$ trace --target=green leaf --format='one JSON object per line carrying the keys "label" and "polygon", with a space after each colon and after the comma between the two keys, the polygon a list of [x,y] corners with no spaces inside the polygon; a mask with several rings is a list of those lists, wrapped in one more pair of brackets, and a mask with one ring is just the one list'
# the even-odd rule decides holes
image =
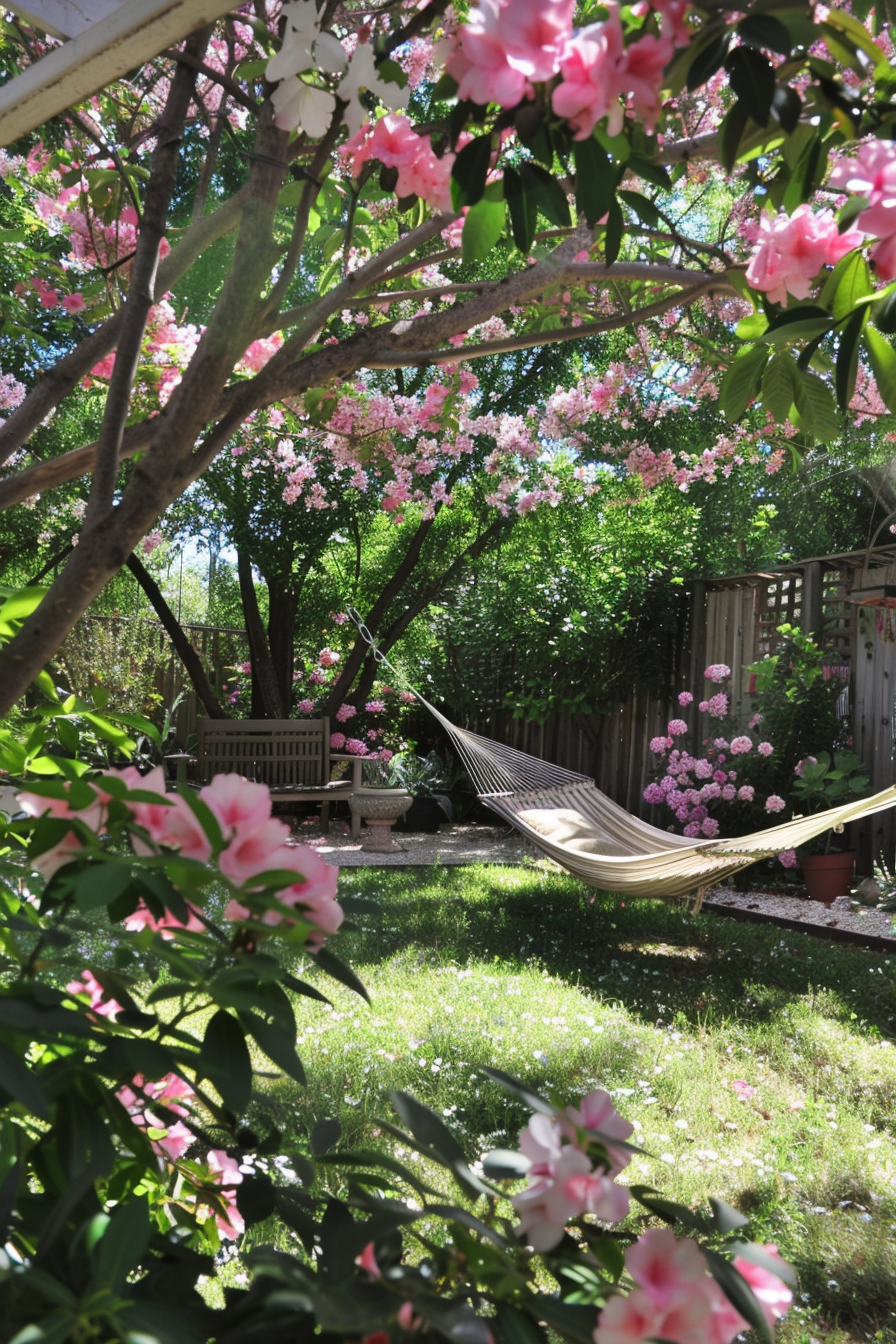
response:
{"label": "green leaf", "polygon": [[114,860],[92,860],[74,877],[68,881],[76,904],[82,912],[87,912],[110,904],[124,893],[132,882],[132,872],[130,863]]}
{"label": "green leaf", "polygon": [[537,225],[537,204],[533,196],[524,190],[521,176],[514,167],[508,166],[504,172],[504,191],[510,214],[513,237],[518,249],[526,255],[531,248]]}
{"label": "green leaf", "polygon": [[466,1157],[459,1142],[439,1117],[431,1109],[404,1092],[395,1091],[390,1094],[393,1106],[414,1137],[425,1147],[429,1149],[447,1166],[451,1167],[457,1162],[466,1163]]}
{"label": "green leaf", "polygon": [[728,173],[732,172],[737,161],[743,136],[750,117],[747,105],[741,100],[736,100],[726,114],[721,125],[720,155],[722,164]]}
{"label": "green leaf", "polygon": [[803,339],[813,339],[818,336],[822,336],[833,328],[834,322],[825,309],[816,304],[802,304],[796,307],[787,309],[776,316],[769,325],[761,340],[767,345],[780,345]]}
{"label": "green leaf", "polygon": [[490,134],[476,137],[461,149],[457,155],[452,170],[451,192],[454,208],[459,211],[464,205],[473,206],[481,199],[485,191],[487,174],[489,169],[492,152],[492,138]]}
{"label": "green leaf", "polygon": [[498,1149],[485,1154],[482,1159],[482,1167],[485,1175],[491,1180],[520,1179],[525,1177],[531,1165],[531,1161],[518,1151]]}
{"label": "green leaf", "polygon": [[282,1027],[260,1018],[255,1012],[239,1012],[240,1020],[245,1028],[253,1037],[264,1052],[282,1071],[301,1085],[305,1085],[306,1077],[304,1069],[295,1049],[295,1024],[293,1018],[293,1027],[291,1032],[284,1031]]}
{"label": "green leaf", "polygon": [[313,1128],[310,1137],[310,1147],[313,1156],[320,1157],[327,1153],[340,1139],[342,1132],[342,1126],[340,1120],[333,1118],[319,1120]]}
{"label": "green leaf", "polygon": [[670,1224],[684,1226],[705,1233],[708,1229],[706,1219],[685,1206],[658,1196],[650,1187],[636,1185],[631,1187],[631,1195],[640,1204]]}
{"label": "green leaf", "polygon": [[774,1344],[773,1332],[766,1319],[761,1305],[746,1281],[723,1256],[707,1247],[703,1247],[703,1252],[712,1275],[730,1302],[757,1334],[764,1344]]}
{"label": "green leaf", "polygon": [[235,1018],[222,1008],[213,1016],[206,1029],[199,1056],[199,1067],[201,1075],[213,1083],[227,1108],[238,1115],[246,1110],[251,1094],[253,1069],[243,1030]]}
{"label": "green leaf", "polygon": [[595,1310],[593,1306],[568,1304],[551,1294],[542,1293],[532,1298],[532,1311],[537,1320],[542,1320],[563,1339],[572,1341],[572,1344],[593,1344],[593,1337],[595,1322]]}
{"label": "green leaf", "polygon": [[753,120],[761,127],[767,126],[775,91],[775,72],[771,62],[756,49],[749,46],[738,46],[725,59],[725,67],[728,72],[731,86],[738,99],[743,102]]}
{"label": "green leaf", "polygon": [[620,251],[624,228],[624,219],[618,201],[614,198],[610,204],[604,238],[605,261],[608,266],[613,264],[616,260]]}
{"label": "green leaf", "polygon": [[505,220],[505,208],[503,200],[490,200],[484,195],[469,211],[464,222],[462,233],[462,262],[469,263],[487,258],[504,232]]}
{"label": "green leaf", "polygon": [[31,1113],[44,1120],[49,1120],[49,1101],[41,1083],[33,1072],[20,1057],[0,1041],[0,1089],[22,1105]]}
{"label": "green leaf", "polygon": [[713,1214],[713,1220],[718,1231],[725,1235],[748,1224],[749,1219],[726,1202],[716,1197],[710,1197],[709,1201]]}
{"label": "green leaf", "polygon": [[788,353],[781,353],[772,358],[766,367],[762,378],[761,393],[763,406],[770,411],[777,422],[786,422],[795,399],[795,388],[800,376],[796,363]]}
{"label": "green leaf", "polygon": [[725,373],[720,385],[718,404],[723,413],[729,421],[737,421],[759,394],[762,375],[769,357],[768,351],[761,346],[754,346],[734,361]]}
{"label": "green leaf", "polygon": [[859,251],[850,252],[838,262],[825,284],[819,297],[819,303],[830,308],[835,319],[839,321],[846,317],[861,300],[873,294],[875,289],[867,263]]}
{"label": "green leaf", "polygon": [[800,425],[808,433],[823,442],[837,437],[841,432],[842,426],[833,396],[828,386],[816,375],[807,370],[802,370],[800,380],[795,389],[795,402],[799,415]]}
{"label": "green leaf", "polygon": [[151,1232],[147,1197],[131,1195],[115,1208],[99,1244],[97,1275],[100,1285],[114,1292],[122,1292],[129,1274],[138,1269],[148,1247]]}
{"label": "green leaf", "polygon": [[651,227],[662,222],[659,210],[651,199],[637,192],[626,190],[620,190],[617,197],[628,206],[642,222]]}
{"label": "green leaf", "polygon": [[575,197],[577,208],[584,216],[589,227],[594,227],[603,216],[607,214],[615,197],[617,174],[614,164],[606,152],[594,138],[574,142],[573,150],[576,170],[576,186]]}
{"label": "green leaf", "polygon": [[686,86],[689,92],[694,92],[709,80],[725,63],[732,35],[730,30],[725,29],[720,33],[707,33],[703,42],[695,46],[688,68]]}
{"label": "green leaf", "polygon": [[756,1243],[733,1242],[729,1248],[733,1255],[749,1261],[761,1267],[791,1286],[796,1286],[797,1278],[794,1268],[779,1257],[771,1255],[763,1246]]}
{"label": "green leaf", "polygon": [[738,321],[734,331],[740,340],[753,341],[761,337],[767,329],[769,324],[765,312],[757,311]]}
{"label": "green leaf", "polygon": [[868,319],[868,309],[864,308],[855,312],[841,331],[836,362],[835,382],[838,405],[843,413],[847,411],[855,389],[861,333]]}
{"label": "green leaf", "polygon": [[325,947],[314,953],[314,958],[318,965],[329,975],[359,995],[366,1001],[370,1001],[368,993],[364,985],[351,968]]}
{"label": "green leaf", "polygon": [[47,592],[46,588],[34,586],[23,588],[13,592],[3,603],[0,607],[0,623],[23,620],[32,614],[38,606]]}
{"label": "green leaf", "polygon": [[529,1315],[508,1303],[498,1302],[495,1309],[500,1339],[509,1344],[544,1344],[544,1335]]}
{"label": "green leaf", "polygon": [[498,1084],[502,1089],[524,1103],[528,1109],[545,1115],[554,1116],[558,1114],[557,1108],[549,1101],[514,1077],[500,1070],[483,1066],[480,1070],[481,1074]]}
{"label": "green leaf", "polygon": [[534,198],[537,208],[549,222],[560,228],[569,227],[572,222],[570,207],[565,191],[555,177],[538,163],[523,163],[519,169],[523,190]]}
{"label": "green leaf", "polygon": [[64,1344],[71,1340],[76,1319],[69,1313],[57,1313],[44,1317],[39,1321],[25,1326],[9,1340],[9,1344]]}
{"label": "green leaf", "polygon": [[786,25],[772,14],[754,13],[748,15],[736,25],[736,31],[743,41],[749,45],[774,51],[785,56],[789,56],[793,46],[793,41]]}
{"label": "green leaf", "polygon": [[866,326],[863,335],[864,344],[879,393],[891,412],[896,413],[896,352],[891,343],[872,326]]}

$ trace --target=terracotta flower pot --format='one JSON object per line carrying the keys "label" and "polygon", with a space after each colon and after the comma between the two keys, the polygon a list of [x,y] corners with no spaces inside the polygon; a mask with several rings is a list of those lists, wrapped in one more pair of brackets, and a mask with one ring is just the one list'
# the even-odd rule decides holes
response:
{"label": "terracotta flower pot", "polygon": [[856,856],[854,852],[807,855],[800,859],[807,891],[810,898],[830,906],[837,897],[847,894],[854,879]]}

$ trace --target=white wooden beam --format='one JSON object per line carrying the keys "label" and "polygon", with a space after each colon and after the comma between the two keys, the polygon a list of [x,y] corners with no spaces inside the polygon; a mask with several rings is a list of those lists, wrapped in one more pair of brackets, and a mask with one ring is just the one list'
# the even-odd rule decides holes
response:
{"label": "white wooden beam", "polygon": [[14,0],[7,0],[6,7],[33,26],[63,40],[72,38],[91,27],[93,23],[107,19],[121,4],[123,0]]}
{"label": "white wooden beam", "polygon": [[98,21],[0,87],[0,146],[5,146],[134,69],[194,31],[231,10],[235,0],[126,0],[107,19]]}

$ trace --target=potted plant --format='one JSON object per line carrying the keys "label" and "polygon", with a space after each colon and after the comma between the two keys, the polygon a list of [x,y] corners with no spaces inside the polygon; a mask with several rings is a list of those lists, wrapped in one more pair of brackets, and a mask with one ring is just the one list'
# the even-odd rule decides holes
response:
{"label": "potted plant", "polygon": [[402,753],[392,758],[390,765],[392,778],[412,795],[413,803],[402,819],[401,826],[405,830],[437,833],[440,823],[453,820],[452,803],[446,791],[451,785],[451,767],[434,750],[424,757],[411,752]]}
{"label": "potted plant", "polygon": [[377,757],[363,761],[362,776],[364,784],[349,797],[350,811],[367,823],[369,834],[362,846],[368,852],[396,852],[403,848],[391,838],[391,828],[409,809],[413,800],[409,791],[395,779],[390,762]]}
{"label": "potted plant", "polygon": [[[799,763],[792,791],[795,814],[813,814],[869,793],[869,780],[864,764],[858,755],[848,750],[836,750],[832,753],[821,751],[817,757],[807,756]],[[839,896],[848,893],[853,880],[855,865],[855,852],[832,847],[833,830],[829,830],[806,845],[799,857],[810,898],[829,904]]]}

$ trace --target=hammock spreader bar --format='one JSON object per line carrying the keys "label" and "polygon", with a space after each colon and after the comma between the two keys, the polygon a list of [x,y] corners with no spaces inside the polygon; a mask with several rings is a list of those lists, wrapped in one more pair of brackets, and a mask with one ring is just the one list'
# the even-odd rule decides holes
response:
{"label": "hammock spreader bar", "polygon": [[830,829],[896,806],[896,785],[868,797],[738,838],[695,840],[664,831],[634,817],[602,793],[588,776],[559,767],[458,727],[435,708],[379,650],[357,611],[349,606],[348,611],[375,658],[416,696],[448,733],[474,783],[480,800],[512,825],[546,855],[590,886],[632,897],[675,898],[697,893],[698,903],[706,886],[719,882],[757,861],[799,846]]}

